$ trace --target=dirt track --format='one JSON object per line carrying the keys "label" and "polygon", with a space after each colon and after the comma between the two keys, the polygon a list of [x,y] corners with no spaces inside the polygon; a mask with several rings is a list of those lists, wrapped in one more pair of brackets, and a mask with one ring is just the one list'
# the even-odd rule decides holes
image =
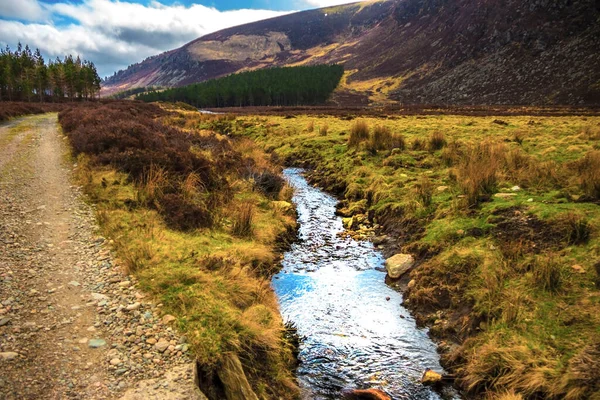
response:
{"label": "dirt track", "polygon": [[[0,126],[0,371],[0,399],[61,399],[66,398],[99,399],[125,398],[130,399],[164,398],[173,399],[194,399],[200,396],[193,384],[193,371],[184,340],[160,318],[160,309],[135,288],[135,280],[123,275],[102,237],[97,236],[93,210],[83,202],[79,188],[71,183],[65,139],[58,131],[56,113],[17,119]],[[163,349],[157,342],[165,344]]]}

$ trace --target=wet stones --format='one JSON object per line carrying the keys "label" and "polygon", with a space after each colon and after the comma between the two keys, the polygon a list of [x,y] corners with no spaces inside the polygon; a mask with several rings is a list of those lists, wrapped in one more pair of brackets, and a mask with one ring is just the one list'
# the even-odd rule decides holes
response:
{"label": "wet stones", "polygon": [[388,275],[393,279],[398,279],[411,269],[414,265],[414,259],[412,255],[408,254],[397,254],[385,260],[385,265]]}
{"label": "wet stones", "polygon": [[421,379],[421,383],[425,385],[431,386],[439,384],[442,380],[442,375],[430,369],[426,369]]}
{"label": "wet stones", "polygon": [[345,399],[364,400],[391,400],[391,397],[386,394],[382,391],[378,389],[349,389],[341,391],[343,395]]}

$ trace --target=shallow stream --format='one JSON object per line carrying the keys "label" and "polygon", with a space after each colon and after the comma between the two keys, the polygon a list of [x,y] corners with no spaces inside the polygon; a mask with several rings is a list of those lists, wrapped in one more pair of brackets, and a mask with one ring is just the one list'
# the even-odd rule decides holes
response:
{"label": "shallow stream", "polygon": [[336,199],[307,183],[300,169],[285,169],[284,174],[295,193],[293,200],[297,207],[299,220],[299,239],[285,255],[282,270],[273,277],[272,284],[278,296],[283,317],[297,325],[299,336],[304,337],[300,349],[297,376],[305,399],[342,399],[341,389],[361,388],[380,388],[394,399],[440,399],[438,394],[419,383],[425,368],[442,371],[435,345],[429,338],[426,331],[417,328],[414,320],[402,305],[402,295],[385,284],[384,257],[370,242],[340,237],[343,227],[341,218],[335,215]]}

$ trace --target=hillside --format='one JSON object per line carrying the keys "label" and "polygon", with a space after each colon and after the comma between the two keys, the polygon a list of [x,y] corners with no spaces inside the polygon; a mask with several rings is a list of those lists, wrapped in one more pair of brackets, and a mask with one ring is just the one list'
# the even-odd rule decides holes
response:
{"label": "hillside", "polygon": [[600,2],[592,0],[509,0],[389,0],[364,2],[297,13],[227,29],[200,38],[182,47],[148,59],[116,74],[103,83],[103,94],[109,94],[136,87],[151,86],[179,86],[215,78],[237,72],[267,67],[327,63],[341,63],[347,72],[333,101],[344,105],[394,103],[417,104],[600,104],[600,52]]}

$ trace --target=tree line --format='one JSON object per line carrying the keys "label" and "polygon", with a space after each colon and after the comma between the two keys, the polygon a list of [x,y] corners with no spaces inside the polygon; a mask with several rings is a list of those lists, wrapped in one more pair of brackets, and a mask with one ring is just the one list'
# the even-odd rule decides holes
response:
{"label": "tree line", "polygon": [[281,67],[265,69],[240,73],[221,78],[177,88],[173,88],[161,91],[152,91],[138,95],[137,99],[149,102],[157,101],[184,102],[199,108],[208,107],[276,106],[314,105],[324,103],[338,85],[343,75],[343,67],[339,65],[315,65],[317,66]]}
{"label": "tree line", "polygon": [[14,52],[8,46],[0,52],[0,101],[25,101],[30,102],[59,101],[95,98],[100,90],[101,80],[98,75],[94,62],[83,60],[78,56],[74,59],[72,55],[67,55],[62,60],[58,57],[53,61],[46,63],[38,48],[33,53],[27,44],[24,49],[20,43]]}

